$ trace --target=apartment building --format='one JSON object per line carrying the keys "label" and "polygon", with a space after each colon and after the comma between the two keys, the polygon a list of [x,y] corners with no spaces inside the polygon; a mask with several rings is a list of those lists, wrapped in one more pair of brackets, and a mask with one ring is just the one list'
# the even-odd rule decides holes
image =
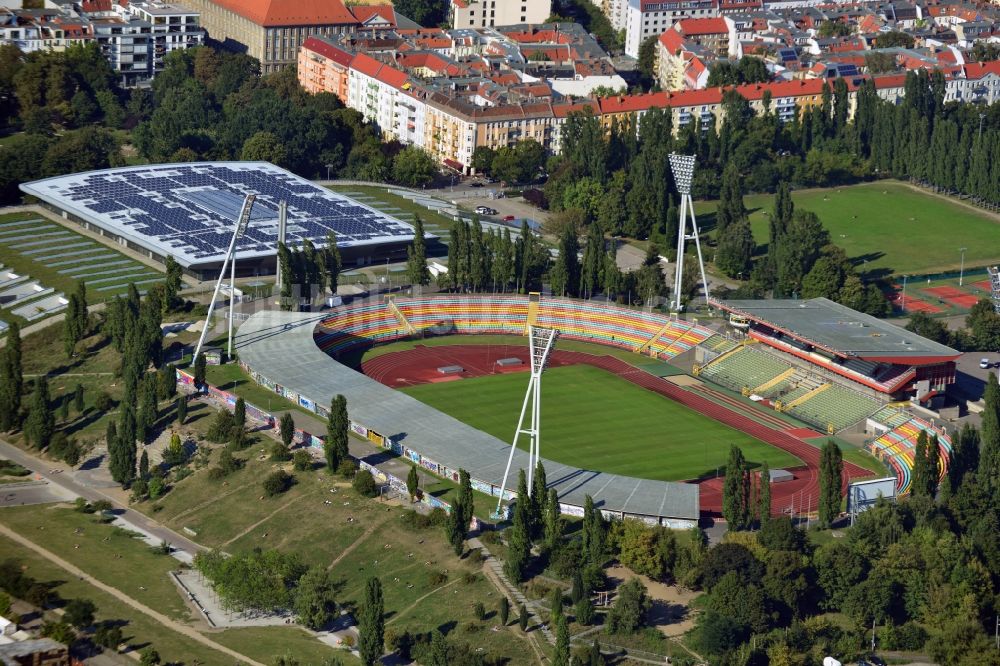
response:
{"label": "apartment building", "polygon": [[628,0],[626,11],[626,29],[625,51],[627,55],[638,57],[641,45],[647,38],[660,35],[672,26],[676,21],[686,18],[710,18],[719,16],[718,0]]}
{"label": "apartment building", "polygon": [[451,0],[451,8],[452,24],[454,28],[480,28],[527,23],[531,24],[544,23],[551,14],[552,6],[551,0]]}

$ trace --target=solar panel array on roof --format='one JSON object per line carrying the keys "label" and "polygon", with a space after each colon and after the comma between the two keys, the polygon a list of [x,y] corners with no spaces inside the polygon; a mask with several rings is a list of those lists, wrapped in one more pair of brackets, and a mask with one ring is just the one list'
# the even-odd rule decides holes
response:
{"label": "solar panel array on roof", "polygon": [[105,228],[172,255],[185,265],[221,260],[228,248],[235,221],[247,193],[257,195],[251,222],[237,246],[237,258],[265,256],[276,252],[277,214],[280,200],[288,203],[287,244],[294,247],[309,239],[318,247],[324,246],[329,231],[335,231],[340,247],[412,240],[412,227],[381,212],[323,188],[266,162],[220,162],[154,165],[87,172],[22,184],[24,191]]}

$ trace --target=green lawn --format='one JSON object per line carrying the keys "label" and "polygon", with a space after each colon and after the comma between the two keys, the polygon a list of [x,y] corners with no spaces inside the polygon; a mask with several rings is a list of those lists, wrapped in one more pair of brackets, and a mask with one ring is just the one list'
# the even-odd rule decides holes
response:
{"label": "green lawn", "polygon": [[[1000,226],[992,216],[952,201],[915,190],[898,181],[880,181],[853,186],[792,192],[796,207],[816,213],[830,233],[831,240],[842,247],[862,271],[871,271],[878,275],[924,274],[958,269],[960,264],[960,247],[966,247],[965,266],[982,266],[1000,259]],[[767,245],[769,216],[773,209],[773,197],[769,195],[755,195],[745,197],[755,238],[763,247]],[[696,211],[709,225],[716,206],[714,201],[696,203]]]}
{"label": "green lawn", "polygon": [[[126,643],[136,649],[152,644],[167,663],[201,664],[205,666],[232,666],[232,658],[173,631],[87,582],[79,580],[66,571],[19,544],[3,539],[0,543],[0,561],[13,560],[23,565],[26,574],[42,582],[54,584],[54,589],[63,600],[88,599],[94,602],[97,608],[96,617],[98,621],[117,621],[123,623],[122,629]],[[212,639],[224,644],[228,641],[220,640],[225,634],[213,635]],[[239,651],[243,651],[241,647],[233,647]]]}
{"label": "green lawn", "polygon": [[[558,462],[613,473],[660,480],[685,480],[712,474],[725,464],[730,444],[740,444],[747,459],[755,463],[766,461],[774,468],[802,464],[791,455],[706,417],[684,406],[597,368],[578,365],[547,370],[543,381],[542,434],[544,456]],[[410,395],[475,427],[505,440],[510,438],[521,407],[527,377],[523,372],[417,386],[403,390]],[[527,440],[523,437],[519,445],[527,447]]]}

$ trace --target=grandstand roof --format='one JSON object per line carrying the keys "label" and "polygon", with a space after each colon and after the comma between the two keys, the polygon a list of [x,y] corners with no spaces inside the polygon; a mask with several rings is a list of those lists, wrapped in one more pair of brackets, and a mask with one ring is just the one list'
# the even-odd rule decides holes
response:
{"label": "grandstand roof", "polygon": [[907,364],[925,364],[938,363],[957,358],[961,352],[925,338],[900,327],[821,297],[807,300],[734,300],[713,302],[723,309],[769,326],[789,336],[842,356],[859,358],[876,362]]}
{"label": "grandstand roof", "polygon": [[336,232],[339,247],[352,247],[413,240],[413,227],[345,196],[333,192],[267,162],[206,162],[151,165],[108,169],[61,176],[22,184],[20,189],[57,208],[163,256],[172,255],[183,266],[214,264],[224,260],[245,195],[257,194],[250,224],[236,246],[238,260],[271,256],[277,252],[278,202],[288,202],[286,244],[299,247],[306,239],[323,248],[329,231]]}
{"label": "grandstand roof", "polygon": [[[327,405],[335,394],[345,394],[349,405],[351,419],[398,441],[404,446],[451,469],[466,469],[473,478],[496,485],[501,483],[510,450],[510,444],[460,421],[335,361],[318,347],[314,338],[314,329],[327,314],[264,311],[253,314],[239,329],[236,344],[242,362],[264,377],[321,405]],[[602,510],[697,521],[699,515],[699,487],[694,484],[639,479],[577,468],[543,459],[550,485],[557,490],[561,502],[582,507],[588,493]],[[517,448],[506,488],[516,491],[517,469],[528,466],[528,453]]]}

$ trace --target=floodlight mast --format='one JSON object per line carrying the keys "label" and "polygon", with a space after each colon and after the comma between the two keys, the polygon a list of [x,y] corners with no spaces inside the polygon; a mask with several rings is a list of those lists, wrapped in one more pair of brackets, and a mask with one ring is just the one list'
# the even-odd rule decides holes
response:
{"label": "floodlight mast", "polygon": [[[504,492],[520,434],[525,434],[530,436],[528,478],[528,495],[532,493],[534,471],[540,459],[540,428],[541,376],[546,366],[551,349],[557,336],[557,330],[550,328],[529,326],[529,352],[531,364],[531,373],[528,385],[501,485],[496,512],[499,516]],[[531,425],[527,430],[523,427],[525,415],[531,402]],[[520,502],[526,498],[518,498]]]}
{"label": "floodlight mast", "polygon": [[[236,263],[234,257],[236,242],[244,232],[249,223],[252,209],[256,198],[256,194],[248,194],[245,199],[225,258],[222,265],[220,272],[206,316],[205,323],[201,333],[192,358],[192,364],[197,361],[210,326],[211,318],[221,285],[225,279],[226,269],[230,262]],[[231,297],[229,318],[230,332],[230,345],[229,352],[231,357],[231,341],[232,311],[234,291],[231,291]],[[234,280],[235,272],[233,267],[232,274]]]}
{"label": "floodlight mast", "polygon": [[[676,312],[683,310],[682,293],[683,273],[686,241],[693,240],[695,244],[703,288],[706,302],[709,298],[709,291],[700,244],[699,231],[695,215],[693,201],[690,193],[696,159],[696,155],[679,155],[671,153],[668,158],[677,190],[681,197],[681,207],[678,228],[677,251],[675,266],[674,291],[671,307]],[[691,232],[687,233],[688,218],[690,216]]]}

